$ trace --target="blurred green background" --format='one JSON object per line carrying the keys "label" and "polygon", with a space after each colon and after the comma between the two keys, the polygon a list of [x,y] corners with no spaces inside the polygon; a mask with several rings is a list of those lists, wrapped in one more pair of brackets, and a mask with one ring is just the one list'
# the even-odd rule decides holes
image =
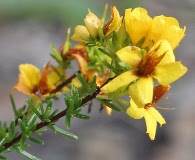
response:
{"label": "blurred green background", "polygon": [[10,21],[31,20],[40,21],[41,23],[48,22],[56,22],[71,26],[77,25],[79,23],[83,23],[83,19],[88,11],[87,10],[88,8],[93,12],[99,16],[101,16],[103,12],[105,4],[108,3],[109,5],[109,10],[111,6],[116,5],[119,11],[125,12],[124,11],[124,10],[127,6],[130,7],[135,7],[138,2],[140,1],[128,0],[122,0],[118,1],[114,0],[107,1],[109,0],[103,0],[99,1],[95,0],[69,0],[71,1],[65,0],[13,0],[5,1],[7,0],[4,0],[0,1],[0,21],[4,21],[5,22]]}
{"label": "blurred green background", "polygon": [[[179,80],[173,84],[170,92],[169,99],[157,104],[162,107],[177,108],[173,111],[168,111],[162,110],[160,111],[168,123],[162,127],[158,127],[157,135],[155,141],[150,141],[145,131],[145,124],[144,120],[135,120],[130,118],[124,113],[115,113],[110,117],[103,112],[99,114],[99,103],[93,103],[93,109],[91,114],[90,112],[91,119],[88,121],[73,120],[72,127],[69,131],[77,135],[79,140],[75,141],[65,137],[48,132],[41,137],[46,142],[42,147],[32,143],[28,151],[44,160],[136,160],[193,160],[195,156],[194,150],[195,146],[195,129],[194,125],[195,119],[195,102],[194,98],[195,82],[195,54],[194,50],[195,32],[195,0],[165,0],[161,1],[151,0],[147,0],[143,1],[139,0],[54,0],[0,0],[0,99],[1,105],[0,120],[9,122],[13,118],[13,114],[9,100],[8,94],[12,91],[12,87],[16,84],[18,73],[18,65],[22,63],[31,63],[41,68],[45,64],[51,59],[49,55],[51,51],[49,46],[52,42],[57,49],[64,43],[66,32],[68,27],[74,28],[77,24],[83,24],[83,21],[89,9],[101,18],[106,2],[109,6],[108,11],[110,13],[110,7],[116,5],[122,16],[125,9],[140,6],[147,9],[151,16],[159,15],[163,14],[177,18],[182,28],[184,25],[187,27],[186,36],[175,51],[177,59],[187,66],[189,70],[187,74]],[[14,91],[17,107],[23,106],[26,96]],[[11,160],[25,160],[26,158],[20,156],[16,153],[12,153],[7,156]],[[65,108],[63,98],[55,103],[55,108]],[[57,124],[64,129],[64,119]],[[109,13],[106,18],[109,18]]]}

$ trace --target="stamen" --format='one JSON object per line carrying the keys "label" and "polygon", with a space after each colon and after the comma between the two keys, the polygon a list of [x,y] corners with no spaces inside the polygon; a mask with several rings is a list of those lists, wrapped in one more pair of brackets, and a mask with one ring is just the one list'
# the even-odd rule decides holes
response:
{"label": "stamen", "polygon": [[161,99],[162,99],[165,94],[170,90],[170,86],[168,85],[166,86],[160,85],[154,87],[153,95],[153,99],[152,104],[158,103],[157,102]]}
{"label": "stamen", "polygon": [[164,110],[174,110],[176,108],[169,108],[157,106],[153,106],[156,108]]}

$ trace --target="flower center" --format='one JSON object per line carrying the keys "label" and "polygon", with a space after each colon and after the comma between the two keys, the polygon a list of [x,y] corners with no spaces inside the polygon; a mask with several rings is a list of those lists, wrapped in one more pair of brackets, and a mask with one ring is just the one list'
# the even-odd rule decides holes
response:
{"label": "flower center", "polygon": [[149,50],[142,58],[142,59],[139,63],[137,67],[137,69],[136,73],[138,76],[145,77],[149,76],[154,72],[155,68],[160,62],[164,56],[166,52],[163,54],[159,56],[158,53],[159,48],[160,46],[155,49],[151,51],[150,52],[150,48]]}
{"label": "flower center", "polygon": [[163,57],[165,55],[163,54],[162,56],[158,57],[155,55],[146,54],[142,59],[138,65],[137,75],[140,76],[144,77],[149,76],[154,72],[155,68],[159,63]]}

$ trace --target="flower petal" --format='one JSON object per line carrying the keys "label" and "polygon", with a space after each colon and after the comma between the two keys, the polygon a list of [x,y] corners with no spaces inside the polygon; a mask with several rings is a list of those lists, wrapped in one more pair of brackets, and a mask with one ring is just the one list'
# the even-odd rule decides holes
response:
{"label": "flower petal", "polygon": [[147,110],[151,116],[153,116],[155,119],[160,125],[161,126],[164,124],[166,124],[165,120],[162,116],[154,107],[151,107],[147,109]]}
{"label": "flower petal", "polygon": [[[185,35],[185,31],[186,27],[182,28],[181,29],[178,22],[175,18],[171,17],[166,17],[162,15],[161,16],[157,16],[153,18],[151,27],[148,34],[146,41],[147,42],[151,41],[151,40],[155,43],[160,40],[168,40],[171,45],[173,50],[174,49],[178,46],[179,43]],[[147,45],[146,42],[145,45]]]}
{"label": "flower petal", "polygon": [[85,25],[87,29],[90,34],[96,37],[98,36],[98,26],[99,28],[102,24],[101,20],[93,13],[89,10],[89,13],[87,14],[85,19],[84,20]]}
{"label": "flower petal", "polygon": [[111,10],[111,18],[105,25],[103,29],[105,36],[109,35],[111,33],[116,30],[117,31],[120,27],[122,21],[122,17],[120,17],[120,15],[116,7],[114,5]]}
{"label": "flower petal", "polygon": [[80,42],[84,42],[86,41],[81,38],[90,38],[89,33],[86,27],[81,25],[77,25],[74,30],[74,33],[72,37],[71,36],[71,40],[77,41]]}
{"label": "flower petal", "polygon": [[118,57],[122,62],[126,63],[126,65],[132,69],[136,67],[139,62],[140,62],[142,58],[141,49],[137,47],[133,46],[129,46],[125,47],[116,52],[116,53]]}
{"label": "flower petal", "polygon": [[81,55],[77,54],[72,54],[73,58],[75,58],[77,60],[79,67],[80,70],[82,75],[85,75],[86,74],[88,70],[88,66],[87,62]]}
{"label": "flower petal", "polygon": [[187,72],[187,68],[183,65],[182,64],[182,63],[178,61],[176,62],[170,63],[157,66],[155,69],[154,74],[152,76],[156,79],[157,79],[160,84],[163,85],[167,85],[175,81],[185,74]]}
{"label": "flower petal", "polygon": [[15,87],[14,88],[26,94],[32,94],[38,85],[38,84],[40,80],[41,76],[40,70],[38,68],[31,64],[23,64],[19,65],[20,74],[19,76],[19,80]]}
{"label": "flower petal", "polygon": [[118,89],[123,86],[127,85],[134,81],[138,78],[136,75],[134,75],[132,71],[127,71],[119,75],[115,78],[109,82],[104,86],[101,89],[102,92],[107,93],[112,92]]}
{"label": "flower petal", "polygon": [[132,12],[132,9],[126,9],[125,14],[125,19],[126,29],[128,33],[133,44],[136,45],[142,38],[146,36],[148,32],[152,22],[152,20],[150,16],[149,17],[146,10],[142,8],[135,8]]}
{"label": "flower petal", "polygon": [[145,110],[145,115],[144,115],[147,131],[146,132],[149,136],[151,140],[154,140],[155,138],[157,125],[157,121],[155,120],[155,116],[154,118],[149,112],[146,111],[148,110]]}
{"label": "flower petal", "polygon": [[175,62],[175,56],[173,52],[172,48],[169,42],[165,40],[160,40],[151,47],[148,52],[150,54],[154,54],[158,57],[162,56],[163,55],[164,55],[162,59],[161,60],[158,65],[167,63],[171,62]]}
{"label": "flower petal", "polygon": [[129,93],[131,97],[135,103],[139,108],[146,106],[144,105],[152,102],[153,94],[153,81],[152,77],[142,77],[140,78],[134,83],[129,86]]}
{"label": "flower petal", "polygon": [[126,111],[127,114],[131,117],[135,119],[139,119],[143,118],[145,111],[145,109],[143,108],[138,108],[137,106],[131,98],[130,102],[130,106]]}

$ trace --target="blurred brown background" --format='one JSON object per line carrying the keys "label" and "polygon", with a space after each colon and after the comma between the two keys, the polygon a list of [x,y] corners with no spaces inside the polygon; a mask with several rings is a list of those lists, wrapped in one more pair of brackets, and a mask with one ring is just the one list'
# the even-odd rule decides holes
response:
{"label": "blurred brown background", "polygon": [[[151,0],[140,1],[126,0],[104,0],[100,1],[96,0],[54,0],[33,0],[11,0],[7,1],[3,0],[0,3],[0,99],[1,105],[0,120],[9,122],[13,117],[11,106],[8,96],[17,80],[18,72],[18,65],[22,63],[31,63],[41,68],[47,61],[51,59],[49,55],[51,52],[49,45],[52,43],[58,49],[64,42],[66,31],[68,27],[74,28],[75,25],[82,24],[88,8],[94,13],[101,17],[105,3],[107,3],[111,6],[116,5],[122,15],[125,8],[130,8],[140,6],[147,9],[150,16],[161,15],[171,16],[177,18],[181,27],[187,26],[186,36],[175,51],[177,60],[181,60],[183,64],[187,66],[189,70],[187,74],[179,80],[175,82],[172,86],[168,100],[163,100],[158,106],[177,108],[172,111],[160,111],[168,123],[157,130],[156,141],[150,141],[148,137],[145,133],[145,124],[144,120],[134,120],[130,118],[124,113],[115,113],[110,117],[106,116],[105,112],[99,113],[99,103],[94,103],[91,115],[91,120],[85,121],[74,119],[70,131],[74,133],[79,137],[78,141],[73,140],[50,132],[45,133],[41,138],[45,141],[45,145],[41,146],[31,143],[31,147],[26,150],[44,160],[121,160],[193,160],[195,156],[195,100],[194,96],[195,84],[195,53],[194,49],[195,33],[195,0],[165,0],[161,1]],[[18,107],[22,106],[26,97],[14,91],[14,95]],[[7,156],[11,160],[25,160],[26,158],[20,156],[16,153],[12,153]],[[55,103],[55,108],[65,108],[63,99]],[[57,124],[64,129],[64,120],[63,119]]]}

